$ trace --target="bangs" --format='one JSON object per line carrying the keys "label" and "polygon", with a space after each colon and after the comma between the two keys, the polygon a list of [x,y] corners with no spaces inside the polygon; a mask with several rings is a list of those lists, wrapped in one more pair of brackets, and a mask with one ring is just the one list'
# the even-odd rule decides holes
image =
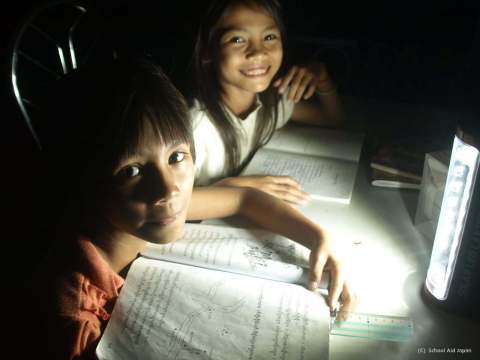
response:
{"label": "bangs", "polygon": [[[119,131],[116,138],[114,153],[116,157],[125,158],[131,157],[147,144],[155,143],[159,143],[169,147],[181,144],[188,144],[193,160],[195,160],[195,150],[189,116],[188,112],[183,113],[182,109],[178,109],[174,112],[169,110],[175,110],[169,107],[151,106],[144,104],[136,104],[132,102],[130,111],[125,116],[123,126],[119,127]],[[167,109],[168,111],[161,111]]]}
{"label": "bangs", "polygon": [[52,160],[52,165],[61,163],[64,174],[70,174],[73,182],[79,173],[84,173],[87,181],[97,175],[102,177],[109,176],[111,169],[127,156],[144,147],[145,142],[153,140],[168,145],[180,143],[189,144],[192,159],[195,159],[194,147],[191,122],[187,105],[183,97],[160,68],[148,62],[125,60],[89,67],[85,67],[68,74],[60,80],[52,91],[51,101],[45,108],[43,126],[40,133],[42,142],[47,158]]}
{"label": "bangs", "polygon": [[207,26],[205,27],[211,29],[208,38],[207,46],[209,47],[216,44],[220,35],[224,31],[218,25],[225,14],[229,9],[237,5],[243,5],[251,9],[255,10],[259,8],[264,10],[271,16],[279,30],[282,37],[282,42],[285,35],[285,27],[282,14],[281,6],[279,2],[275,0],[221,0],[219,1],[214,1],[214,5],[210,10],[208,14]]}
{"label": "bangs", "polygon": [[193,159],[195,162],[195,149],[193,139],[193,133],[188,108],[183,98],[176,88],[160,81],[150,82],[142,82],[141,87],[135,87],[125,101],[123,113],[117,115],[112,127],[113,139],[113,145],[111,153],[113,164],[119,160],[133,155],[147,143],[157,142],[168,146],[172,146],[183,143],[188,145]]}

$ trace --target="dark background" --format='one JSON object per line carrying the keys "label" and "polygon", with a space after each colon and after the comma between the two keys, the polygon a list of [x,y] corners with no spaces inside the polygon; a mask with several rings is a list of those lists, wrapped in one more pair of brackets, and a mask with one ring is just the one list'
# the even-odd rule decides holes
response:
{"label": "dark background", "polygon": [[[351,127],[367,133],[366,151],[372,151],[377,145],[395,138],[415,135],[431,137],[451,141],[456,124],[463,116],[476,118],[478,110],[479,79],[477,69],[480,59],[479,2],[474,0],[437,0],[371,1],[353,2],[344,0],[332,1],[282,1],[287,31],[287,61],[294,62],[315,59],[325,61],[339,85],[340,92],[347,98],[357,99],[353,106]],[[4,238],[8,246],[6,263],[12,266],[16,275],[7,277],[12,284],[21,283],[23,274],[28,274],[47,246],[42,231],[42,209],[49,204],[39,201],[39,185],[38,152],[13,97],[10,76],[11,45],[18,26],[32,8],[46,1],[17,1],[3,8],[0,17],[2,40],[2,96],[4,103],[2,114],[1,148],[4,158],[3,212],[6,232]],[[111,46],[121,51],[145,54],[161,64],[174,82],[186,95],[190,95],[188,66],[198,20],[204,6],[202,1],[122,1],[94,1],[95,6],[91,13],[102,36],[97,49],[107,51]]]}
{"label": "dark background", "polygon": [[[480,6],[477,0],[406,0],[401,2],[377,1],[350,2],[345,0],[329,1],[299,1],[283,0],[282,4],[287,31],[286,59],[295,62],[316,57],[326,61],[340,82],[343,94],[390,101],[445,107],[454,107],[460,105],[469,78],[473,76],[480,46],[475,39]],[[93,1],[95,17],[100,20],[98,27],[109,45],[148,54],[162,65],[179,87],[188,95],[189,89],[185,71],[189,63],[192,45],[199,18],[204,8],[204,1],[109,1]],[[34,7],[50,1],[23,1],[14,2],[1,16],[2,32],[8,41],[19,23]],[[8,72],[9,53],[4,58],[4,71]]]}
{"label": "dark background", "polygon": [[[298,1],[282,0],[287,32],[286,60],[292,64],[313,59],[324,61],[337,81],[343,95],[369,101],[378,101],[427,108],[469,111],[475,107],[478,75],[477,68],[480,59],[479,2],[474,0],[407,0],[400,2],[376,1],[351,2],[346,0],[328,1]],[[148,1],[104,0],[91,2],[89,15],[103,41],[96,49],[100,51],[112,46],[118,50],[146,54],[162,65],[171,78],[187,97],[191,95],[189,65],[193,42],[199,19],[205,6],[203,1]],[[50,1],[23,1],[15,3],[2,13],[0,21],[7,45],[19,23],[34,7]],[[411,123],[406,119],[391,119],[399,136],[411,133],[433,131],[432,119]],[[8,118],[21,138],[25,130],[14,103]],[[3,75],[8,78],[10,55],[7,50],[3,60]],[[383,125],[370,120],[361,126],[377,129]],[[4,96],[11,102],[11,90],[7,83]],[[18,138],[8,136],[10,142]],[[394,136],[388,131],[384,136]]]}

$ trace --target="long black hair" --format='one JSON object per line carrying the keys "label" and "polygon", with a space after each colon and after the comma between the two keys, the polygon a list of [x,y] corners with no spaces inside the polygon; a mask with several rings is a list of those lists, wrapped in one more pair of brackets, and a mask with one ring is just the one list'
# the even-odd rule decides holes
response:
{"label": "long black hair", "polygon": [[[240,170],[240,151],[237,131],[233,121],[221,104],[221,92],[219,80],[217,74],[220,32],[218,26],[220,20],[229,7],[239,3],[244,3],[249,6],[255,5],[264,9],[271,15],[280,31],[282,43],[285,37],[285,29],[281,13],[281,8],[278,0],[212,0],[198,31],[194,51],[193,60],[195,85],[194,94],[202,107],[208,114],[219,133],[226,149],[226,163],[227,175],[236,175]],[[263,107],[263,118],[258,119],[256,123],[254,146],[254,150],[267,142],[271,137],[277,126],[279,96],[277,91],[271,88],[259,94]]]}

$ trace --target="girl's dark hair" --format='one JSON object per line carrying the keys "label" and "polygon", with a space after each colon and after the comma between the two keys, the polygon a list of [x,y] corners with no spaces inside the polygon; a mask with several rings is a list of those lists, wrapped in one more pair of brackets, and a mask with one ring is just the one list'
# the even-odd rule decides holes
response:
{"label": "girl's dark hair", "polygon": [[85,219],[85,212],[93,212],[92,206],[102,206],[91,201],[101,199],[109,183],[105,181],[121,159],[127,156],[149,139],[156,139],[167,145],[175,143],[188,143],[194,160],[195,157],[192,130],[188,108],[184,99],[160,68],[144,60],[116,60],[111,62],[83,68],[73,71],[58,81],[44,107],[42,123],[39,132],[50,186],[63,204],[70,204],[69,217],[76,216],[81,219]]}
{"label": "girl's dark hair", "polygon": [[[219,55],[219,41],[222,34],[218,26],[220,20],[229,7],[242,3],[248,6],[258,6],[264,9],[271,15],[280,31],[283,42],[285,35],[285,30],[279,2],[275,0],[213,0],[210,5],[199,28],[194,49],[193,61],[195,86],[194,95],[208,114],[221,137],[226,150],[226,167],[228,175],[236,175],[241,169],[239,144],[237,131],[233,121],[221,105],[221,92],[217,71]],[[272,136],[277,124],[279,96],[277,92],[270,88],[259,94],[263,107],[263,118],[259,118],[256,123],[254,146],[255,150],[267,142]]]}

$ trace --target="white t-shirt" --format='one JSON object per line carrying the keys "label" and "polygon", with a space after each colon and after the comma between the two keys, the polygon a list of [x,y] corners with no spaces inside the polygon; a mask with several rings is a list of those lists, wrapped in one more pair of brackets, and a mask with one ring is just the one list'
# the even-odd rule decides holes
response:
{"label": "white t-shirt", "polygon": [[[190,110],[193,124],[196,158],[196,185],[208,185],[226,176],[226,157],[224,144],[219,133],[207,114],[207,113],[196,99],[194,105]],[[239,136],[240,156],[240,164],[246,159],[253,149],[254,133],[257,119],[261,113],[263,107],[257,96],[255,109],[243,120],[234,115],[228,108],[224,108],[237,126]],[[293,113],[294,103],[288,100],[283,95],[278,105],[278,112],[277,129],[285,125]]]}

